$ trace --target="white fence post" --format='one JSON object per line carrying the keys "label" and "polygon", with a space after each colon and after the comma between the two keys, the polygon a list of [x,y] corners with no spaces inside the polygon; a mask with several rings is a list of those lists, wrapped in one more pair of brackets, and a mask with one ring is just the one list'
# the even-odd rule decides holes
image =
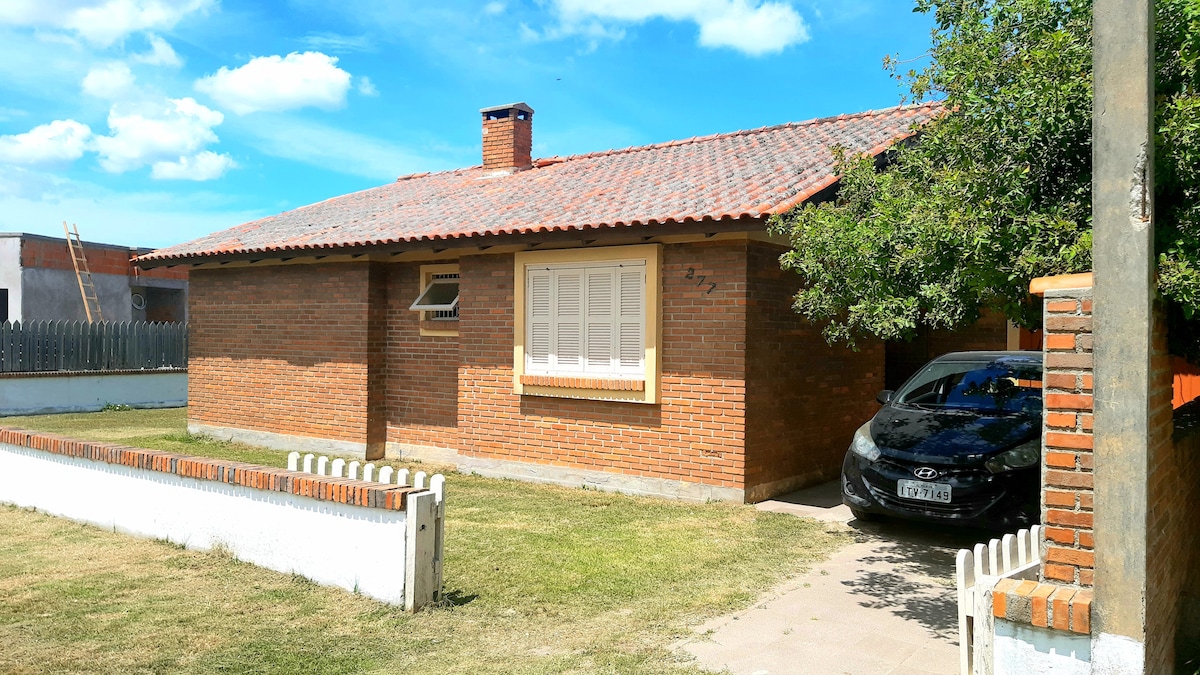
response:
{"label": "white fence post", "polygon": [[432,492],[409,494],[406,505],[407,519],[407,536],[405,574],[405,610],[412,612],[417,610],[434,600],[436,593],[434,567],[438,504],[436,495]]}
{"label": "white fence post", "polygon": [[441,474],[435,474],[430,481],[430,488],[437,498],[437,515],[435,535],[434,582],[435,598],[440,600],[443,586],[444,534],[445,514],[445,477]]}
{"label": "white fence post", "polygon": [[300,453],[293,451],[288,454],[288,471],[297,471],[299,467]]}
{"label": "white fence post", "polygon": [[1028,529],[1022,529],[1015,534],[1006,534],[1001,540],[993,539],[986,544],[978,543],[971,549],[961,549],[956,556],[956,579],[959,621],[960,673],[964,675],[990,675],[993,671],[992,645],[994,634],[994,618],[992,614],[992,596],[995,585],[1003,578],[1036,579],[1040,562],[1042,526],[1036,525]]}

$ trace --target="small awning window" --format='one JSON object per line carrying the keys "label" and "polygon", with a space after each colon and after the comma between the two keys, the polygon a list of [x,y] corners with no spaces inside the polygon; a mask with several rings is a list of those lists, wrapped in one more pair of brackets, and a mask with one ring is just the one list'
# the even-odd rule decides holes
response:
{"label": "small awning window", "polygon": [[431,280],[425,289],[409,308],[414,311],[453,311],[457,309],[459,300],[459,280],[455,278],[448,278]]}

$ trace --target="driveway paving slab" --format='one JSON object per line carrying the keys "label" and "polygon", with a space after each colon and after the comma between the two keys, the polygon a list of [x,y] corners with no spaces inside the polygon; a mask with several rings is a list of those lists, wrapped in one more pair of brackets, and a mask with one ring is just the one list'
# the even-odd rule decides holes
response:
{"label": "driveway paving slab", "polygon": [[696,628],[694,636],[677,645],[707,669],[737,675],[872,675],[889,673],[951,675],[958,673],[957,612],[954,583],[954,558],[957,550],[996,535],[972,530],[889,521],[857,523],[842,504],[836,482],[760,504],[757,508],[825,520],[833,527],[848,527],[856,540],[804,575],[784,583],[749,609],[708,622]]}

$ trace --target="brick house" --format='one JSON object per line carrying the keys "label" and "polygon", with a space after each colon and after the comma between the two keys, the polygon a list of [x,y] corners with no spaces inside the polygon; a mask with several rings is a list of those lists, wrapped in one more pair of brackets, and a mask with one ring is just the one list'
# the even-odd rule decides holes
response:
{"label": "brick house", "polygon": [[445,461],[480,474],[683,498],[752,501],[836,477],[852,431],[875,411],[874,394],[883,387],[884,345],[868,343],[857,352],[831,346],[789,307],[798,281],[776,263],[787,242],[768,235],[766,218],[802,203],[830,199],[837,185],[831,147],[879,156],[937,112],[936,105],[911,106],[571,157],[531,158],[532,108],[517,104],[483,110],[483,164],[467,169],[403,177],[388,185],[323,201],[140,257],[145,267],[190,267],[189,428],[194,432],[277,447]]}

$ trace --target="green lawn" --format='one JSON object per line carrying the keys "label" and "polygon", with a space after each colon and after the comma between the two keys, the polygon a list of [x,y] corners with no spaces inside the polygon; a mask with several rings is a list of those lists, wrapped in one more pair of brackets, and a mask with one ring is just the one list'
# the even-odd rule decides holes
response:
{"label": "green lawn", "polygon": [[[16,508],[0,506],[0,672],[119,672],[280,673],[419,672],[442,673],[681,673],[698,671],[668,647],[704,619],[749,605],[763,590],[811,565],[848,540],[848,535],[811,521],[730,504],[690,504],[447,473],[446,603],[415,615],[345,592],[239,562],[221,554],[189,551],[165,542],[142,540]],[[286,465],[286,453],[188,437],[183,409],[0,419],[0,425],[46,430],[82,438],[280,466]]]}

